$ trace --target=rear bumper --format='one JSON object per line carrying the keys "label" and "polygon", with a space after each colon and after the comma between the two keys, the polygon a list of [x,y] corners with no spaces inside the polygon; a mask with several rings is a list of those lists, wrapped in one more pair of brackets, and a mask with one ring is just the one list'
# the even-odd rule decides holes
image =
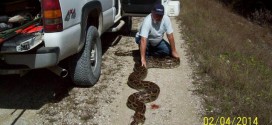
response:
{"label": "rear bumper", "polygon": [[0,65],[0,70],[11,70],[28,69],[32,69],[43,68],[53,66],[58,64],[58,60],[60,49],[57,47],[44,47],[37,49],[37,50],[25,53],[21,53],[5,54],[0,55],[0,60],[1,58]]}

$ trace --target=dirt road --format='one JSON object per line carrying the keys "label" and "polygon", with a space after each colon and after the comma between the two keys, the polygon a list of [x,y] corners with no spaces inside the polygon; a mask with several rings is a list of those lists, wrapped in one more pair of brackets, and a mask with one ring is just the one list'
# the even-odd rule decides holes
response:
{"label": "dirt road", "polygon": [[[136,91],[127,86],[127,79],[133,68],[134,62],[132,56],[121,57],[113,54],[117,49],[126,50],[136,50],[137,46],[134,42],[134,34],[137,28],[139,22],[143,18],[133,18],[133,32],[128,36],[119,36],[115,34],[106,34],[102,36],[103,48],[103,56],[102,73],[99,82],[94,86],[90,88],[85,88],[73,87],[70,82],[59,78],[47,70],[41,70],[33,71],[22,78],[6,77],[0,77],[0,124],[6,125],[13,124],[19,125],[38,124],[76,124],[99,125],[127,125],[131,122],[133,113],[135,112],[126,107],[126,103],[128,96]],[[201,125],[201,120],[199,114],[201,111],[200,99],[196,96],[192,94],[193,86],[191,77],[192,71],[186,53],[186,49],[179,30],[179,26],[174,18],[171,18],[173,27],[175,31],[174,34],[177,50],[181,58],[181,64],[178,68],[172,69],[149,69],[148,75],[145,80],[152,81],[159,85],[161,91],[157,100],[147,104],[146,118],[145,125]],[[152,109],[152,105],[157,105],[158,107]]]}

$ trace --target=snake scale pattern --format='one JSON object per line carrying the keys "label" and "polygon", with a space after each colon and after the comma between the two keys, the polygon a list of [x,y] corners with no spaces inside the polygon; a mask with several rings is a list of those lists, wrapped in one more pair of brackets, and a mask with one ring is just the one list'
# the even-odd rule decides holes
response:
{"label": "snake scale pattern", "polygon": [[[178,59],[170,57],[149,57],[147,60],[147,68],[141,66],[141,64],[136,62],[134,66],[134,71],[129,75],[128,82],[127,81],[128,86],[134,89],[138,90],[138,92],[134,93],[129,96],[126,104],[127,104],[128,108],[129,108],[135,111],[134,115],[133,116],[133,120],[130,125],[133,125],[144,124],[145,120],[146,119],[144,115],[146,110],[146,106],[145,103],[148,103],[154,101],[158,98],[160,91],[160,89],[158,85],[152,82],[148,81],[143,81],[147,75],[148,71],[148,68],[161,68],[168,69],[178,67],[180,63],[180,59]],[[117,51],[116,53],[115,51],[115,55],[120,56],[127,56],[132,55],[131,52],[121,52]]]}

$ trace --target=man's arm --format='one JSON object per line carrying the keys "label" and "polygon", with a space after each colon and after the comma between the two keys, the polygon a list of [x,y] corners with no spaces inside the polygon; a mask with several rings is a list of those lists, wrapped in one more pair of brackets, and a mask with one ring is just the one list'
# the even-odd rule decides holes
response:
{"label": "man's arm", "polygon": [[146,50],[147,42],[147,38],[143,37],[141,37],[140,45],[140,49],[141,59],[142,66],[146,67]]}
{"label": "man's arm", "polygon": [[173,57],[178,58],[179,58],[179,56],[176,50],[174,38],[173,33],[169,33],[171,34],[167,34],[168,41],[169,41],[172,52],[171,53]]}

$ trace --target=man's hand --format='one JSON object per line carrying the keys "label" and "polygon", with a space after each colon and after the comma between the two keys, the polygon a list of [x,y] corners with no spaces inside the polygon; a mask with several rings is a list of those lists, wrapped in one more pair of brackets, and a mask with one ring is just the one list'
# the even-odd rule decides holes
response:
{"label": "man's hand", "polygon": [[141,59],[141,61],[142,65],[140,66],[144,66],[146,68],[147,67],[146,64],[146,60],[145,59]]}
{"label": "man's hand", "polygon": [[180,58],[177,52],[178,51],[172,51],[172,55],[173,57],[178,59],[179,58]]}

